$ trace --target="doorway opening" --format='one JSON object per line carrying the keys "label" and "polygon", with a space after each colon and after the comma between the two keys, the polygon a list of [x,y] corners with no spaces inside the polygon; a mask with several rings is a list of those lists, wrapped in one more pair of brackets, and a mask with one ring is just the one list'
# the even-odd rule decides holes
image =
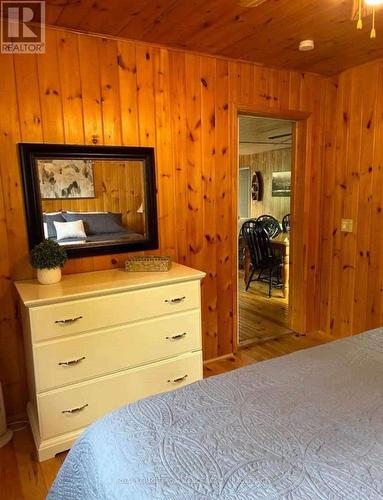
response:
{"label": "doorway opening", "polygon": [[291,120],[243,115],[238,115],[239,142],[238,181],[238,292],[238,348],[294,333],[289,327],[289,287],[291,212],[291,185],[293,161],[293,145],[295,122]]}

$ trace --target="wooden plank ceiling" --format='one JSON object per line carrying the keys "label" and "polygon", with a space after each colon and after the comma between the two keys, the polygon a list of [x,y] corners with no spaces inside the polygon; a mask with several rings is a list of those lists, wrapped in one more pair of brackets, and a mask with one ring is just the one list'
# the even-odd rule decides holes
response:
{"label": "wooden plank ceiling", "polygon": [[[47,24],[84,31],[167,45],[173,47],[263,63],[268,66],[309,71],[330,75],[338,73],[345,69],[383,56],[383,11],[376,13],[377,37],[374,41],[369,38],[370,17],[366,18],[364,31],[357,31],[352,16],[354,0],[266,0],[255,8],[244,7],[239,0],[47,0]],[[298,51],[299,40],[313,38],[317,46],[313,52],[303,53]]]}

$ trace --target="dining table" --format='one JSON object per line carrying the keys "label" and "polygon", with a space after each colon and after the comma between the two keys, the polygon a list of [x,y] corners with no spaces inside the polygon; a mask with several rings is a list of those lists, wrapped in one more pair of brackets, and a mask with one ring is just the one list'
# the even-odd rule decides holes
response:
{"label": "dining table", "polygon": [[[282,262],[282,287],[283,297],[287,299],[289,291],[289,268],[290,264],[289,260],[290,252],[290,233],[283,232],[273,238],[270,238],[270,242],[273,248],[278,251],[281,256]],[[246,285],[247,283],[250,272],[250,255],[247,247],[245,245],[244,252],[244,281]]]}

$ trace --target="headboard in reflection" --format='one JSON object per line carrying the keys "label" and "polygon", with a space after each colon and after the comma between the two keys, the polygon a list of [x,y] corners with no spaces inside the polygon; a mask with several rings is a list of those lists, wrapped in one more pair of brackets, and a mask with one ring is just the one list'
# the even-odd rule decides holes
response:
{"label": "headboard in reflection", "polygon": [[50,145],[35,144],[19,144],[30,248],[44,239],[52,239],[67,249],[68,255],[74,257],[158,248],[155,178],[154,150],[149,148]]}

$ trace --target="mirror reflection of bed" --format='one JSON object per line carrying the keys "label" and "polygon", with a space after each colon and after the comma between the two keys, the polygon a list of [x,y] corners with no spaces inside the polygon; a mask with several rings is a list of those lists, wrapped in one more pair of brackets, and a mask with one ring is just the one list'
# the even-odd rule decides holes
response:
{"label": "mirror reflection of bed", "polygon": [[139,160],[93,159],[56,160],[38,159],[37,164],[39,178],[41,205],[43,214],[44,236],[66,247],[81,245],[103,245],[110,242],[121,242],[138,241],[145,238],[146,225],[144,197],[144,162]]}

